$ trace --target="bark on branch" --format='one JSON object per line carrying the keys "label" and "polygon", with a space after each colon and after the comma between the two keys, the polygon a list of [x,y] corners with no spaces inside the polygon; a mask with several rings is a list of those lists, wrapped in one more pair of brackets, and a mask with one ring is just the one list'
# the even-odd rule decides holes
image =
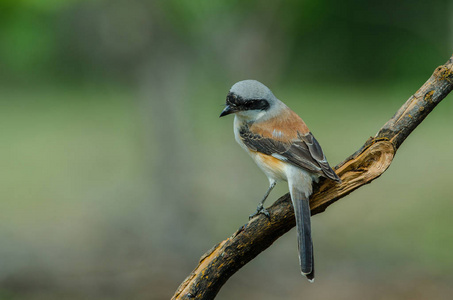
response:
{"label": "bark on branch", "polygon": [[[396,113],[379,131],[374,137],[370,137],[360,149],[334,168],[342,180],[341,185],[327,180],[321,182],[314,187],[314,192],[310,200],[312,215],[323,212],[330,205],[360,187],[379,177],[390,165],[398,148],[409,135],[453,88],[453,55],[446,64],[438,67],[427,81]],[[216,245],[202,256],[198,265],[179,287],[172,299],[213,299],[223,285],[234,273],[268,247],[277,239],[295,226],[294,214],[288,193],[276,201],[268,210],[271,216],[270,221],[263,215],[255,217],[237,231],[230,237]]]}

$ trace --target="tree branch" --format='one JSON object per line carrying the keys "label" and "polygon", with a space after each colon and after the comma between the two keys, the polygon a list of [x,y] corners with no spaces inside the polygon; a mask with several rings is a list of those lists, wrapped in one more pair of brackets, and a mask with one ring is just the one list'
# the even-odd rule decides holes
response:
{"label": "tree branch", "polygon": [[[370,137],[360,149],[334,168],[342,180],[341,185],[329,180],[322,181],[314,187],[314,192],[310,200],[312,215],[323,212],[327,207],[356,189],[372,181],[384,173],[391,163],[396,152],[399,147],[409,135],[453,88],[453,55],[446,64],[438,67],[427,81],[396,113],[380,130],[374,137]],[[198,265],[179,287],[172,299],[213,299],[223,285],[234,273],[268,247],[277,239],[295,226],[295,220],[289,193],[276,201],[268,210],[271,216],[270,221],[263,215],[255,217],[237,231],[230,237],[216,245],[202,256]]]}

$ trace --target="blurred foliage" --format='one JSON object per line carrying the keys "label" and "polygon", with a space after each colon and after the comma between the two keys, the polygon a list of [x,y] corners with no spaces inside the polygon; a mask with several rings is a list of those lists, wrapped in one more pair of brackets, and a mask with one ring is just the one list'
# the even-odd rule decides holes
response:
{"label": "blurred foliage", "polygon": [[47,76],[52,79],[64,77],[68,80],[110,80],[114,79],[128,82],[136,76],[137,69],[153,55],[159,55],[162,48],[190,56],[192,63],[200,66],[200,71],[213,73],[217,76],[224,76],[213,65],[218,64],[230,72],[234,71],[228,66],[240,57],[247,67],[262,72],[274,72],[273,79],[290,81],[311,80],[389,81],[398,78],[414,79],[418,76],[426,76],[452,43],[451,30],[451,0],[436,0],[428,2],[398,1],[398,5],[391,1],[291,1],[267,3],[260,1],[131,1],[50,1],[24,0],[20,1],[1,1],[0,6],[0,36],[1,74],[4,80]]}
{"label": "blurred foliage", "polygon": [[[231,119],[218,119],[227,90],[236,81],[253,78],[265,83],[309,124],[333,166],[358,149],[451,54],[453,43],[452,0],[414,1],[302,1],[112,0],[1,0],[0,7],[0,113],[1,140],[0,261],[0,299],[168,299],[205,251],[245,223],[268,184],[266,178],[233,139]],[[313,219],[318,273],[317,283],[309,287],[299,274],[294,232],[287,234],[232,278],[219,295],[218,299],[299,299],[301,294],[311,299],[447,299],[453,292],[452,224],[451,151],[453,144],[450,118],[453,108],[450,95],[403,144],[389,170],[376,182],[357,191]],[[282,183],[271,195],[272,200],[288,190]]]}

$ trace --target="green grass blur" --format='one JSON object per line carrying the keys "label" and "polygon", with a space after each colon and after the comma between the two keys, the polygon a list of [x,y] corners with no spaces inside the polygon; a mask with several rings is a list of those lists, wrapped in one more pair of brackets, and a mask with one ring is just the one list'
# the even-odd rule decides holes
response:
{"label": "green grass blur", "polygon": [[[312,1],[266,4],[256,1],[209,2],[173,1],[73,1],[62,3],[55,1],[5,1],[0,4],[0,144],[0,299],[168,299],[195,266],[203,253],[243,225],[268,186],[266,177],[234,140],[232,117],[218,119],[227,91],[234,82],[251,77],[261,81],[305,120],[323,148],[331,165],[336,165],[361,147],[429,77],[434,69],[450,57],[452,41],[451,1],[383,3]],[[453,168],[452,99],[450,94],[402,144],[390,168],[379,179],[344,198],[312,219],[317,271],[316,283],[310,285],[299,273],[295,231],[289,232],[231,278],[220,292],[217,299],[449,299],[453,291],[453,218],[453,188],[450,181]],[[269,204],[288,191],[283,182],[270,194]]]}

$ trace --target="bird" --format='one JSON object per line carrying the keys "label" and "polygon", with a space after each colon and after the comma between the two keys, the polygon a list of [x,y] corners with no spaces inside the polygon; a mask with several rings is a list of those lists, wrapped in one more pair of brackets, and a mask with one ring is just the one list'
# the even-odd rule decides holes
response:
{"label": "bird", "polygon": [[264,207],[264,203],[277,183],[281,181],[287,181],[294,211],[296,223],[299,257],[301,272],[310,282],[314,282],[314,261],[311,228],[309,199],[312,193],[313,182],[317,182],[320,177],[325,177],[341,184],[341,179],[329,165],[321,147],[303,120],[283,102],[276,98],[269,88],[257,80],[243,80],[234,84],[227,94],[225,107],[219,117],[234,114],[234,136],[236,141],[252,158],[269,179],[269,187],[259,203],[255,213],[249,216],[250,219],[262,213],[270,219],[270,214]]}

